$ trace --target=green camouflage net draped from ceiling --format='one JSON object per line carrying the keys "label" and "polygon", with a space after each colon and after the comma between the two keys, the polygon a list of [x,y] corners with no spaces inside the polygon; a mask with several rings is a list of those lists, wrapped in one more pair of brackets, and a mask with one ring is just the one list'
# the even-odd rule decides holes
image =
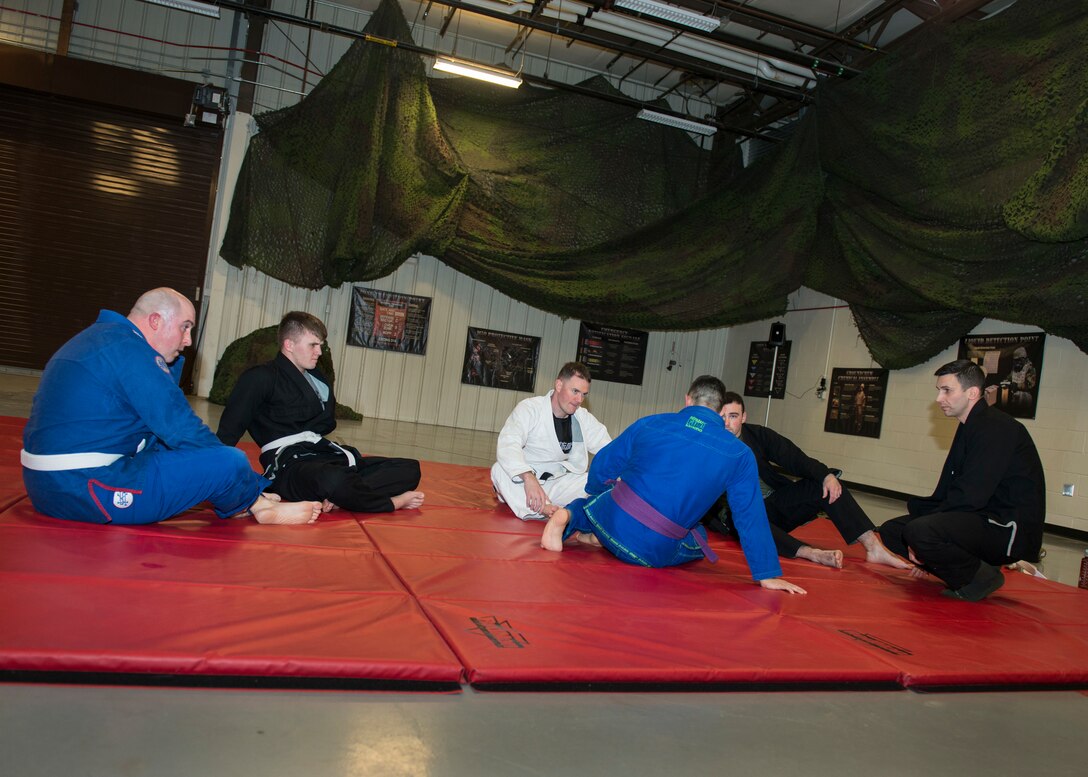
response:
{"label": "green camouflage net draped from ceiling", "polygon": [[[529,305],[564,316],[650,330],[710,328],[769,318],[785,312],[788,294],[803,285],[846,301],[875,361],[889,369],[915,365],[939,353],[985,317],[1038,326],[1088,351],[1088,57],[1088,19],[1081,0],[1022,1],[988,21],[935,28],[849,82],[825,83],[791,139],[747,169],[741,170],[730,138],[718,134],[714,152],[702,151],[685,133],[638,120],[630,107],[584,95],[526,87],[513,91],[458,79],[428,79],[419,55],[358,41],[300,105],[260,116],[236,189],[222,255],[234,265],[249,265],[291,284],[312,288],[383,277],[416,252],[427,253]],[[399,4],[386,0],[367,26],[371,34],[407,41],[411,38]],[[584,85],[606,94],[612,87],[599,78]]]}

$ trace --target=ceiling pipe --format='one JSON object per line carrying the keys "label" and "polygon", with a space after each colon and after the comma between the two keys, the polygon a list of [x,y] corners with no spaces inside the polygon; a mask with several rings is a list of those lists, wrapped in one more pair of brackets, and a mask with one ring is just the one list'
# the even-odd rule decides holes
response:
{"label": "ceiling pipe", "polygon": [[[431,50],[409,41],[404,42],[384,38],[353,29],[266,8],[251,6],[241,0],[216,0],[217,4],[221,7],[259,17],[273,19],[307,29],[312,29],[343,37],[391,47],[430,57],[443,56],[441,52]],[[645,100],[639,100],[620,93],[609,93],[573,84],[569,84],[522,72],[521,77],[525,82],[541,86],[570,92],[637,109],[646,108],[678,117],[714,125],[721,130],[741,137],[754,138],[776,143],[779,138],[744,128],[730,126],[710,117],[705,118],[692,116],[662,108]]]}
{"label": "ceiling pipe", "polygon": [[[573,0],[561,0],[543,5],[534,18],[547,17],[569,22],[580,22],[583,26],[621,35],[658,46],[665,50],[699,59],[711,58],[722,66],[738,66],[747,73],[798,88],[805,88],[815,81],[812,70],[799,65],[748,51],[641,17],[606,11],[594,13],[591,5]],[[500,0],[461,0],[464,4],[511,16],[521,13],[531,17],[534,6],[528,2],[505,3]],[[677,38],[678,31],[685,33]],[[513,17],[510,22],[519,23]]]}

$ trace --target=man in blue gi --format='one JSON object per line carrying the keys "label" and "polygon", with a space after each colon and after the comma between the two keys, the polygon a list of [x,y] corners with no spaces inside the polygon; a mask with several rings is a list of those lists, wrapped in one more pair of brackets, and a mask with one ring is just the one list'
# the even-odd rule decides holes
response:
{"label": "man in blue gi", "polygon": [[104,309],[95,323],[62,346],[46,365],[25,430],[21,458],[25,486],[36,510],[52,517],[95,523],[144,524],[167,519],[207,499],[220,517],[251,515],[260,523],[302,524],[314,522],[320,514],[320,502],[289,503],[263,493],[270,483],[253,471],[244,453],[222,444],[192,410],[178,385],[183,364],[182,350],[190,344],[196,313],[190,301],[173,289],[161,288],[142,294],[127,317]]}
{"label": "man in blue gi", "polygon": [[720,413],[726,391],[721,381],[713,376],[701,376],[692,383],[681,412],[648,416],[637,421],[596,455],[590,468],[586,490],[590,497],[575,500],[552,514],[545,527],[540,544],[547,550],[562,551],[564,541],[570,538],[590,544],[600,544],[626,563],[652,567],[672,566],[704,557],[715,562],[716,556],[708,546],[700,519],[723,491],[727,493],[742,546],[752,577],[764,588],[804,594],[804,589],[781,578],[781,569],[769,529],[752,452],[726,429]]}
{"label": "man in blue gi", "polygon": [[947,584],[943,594],[961,600],[977,602],[999,589],[1005,581],[1000,566],[1024,560],[1038,561],[1046,510],[1044,472],[1036,447],[1023,424],[982,400],[986,374],[972,361],[961,358],[937,369],[936,401],[943,413],[959,422],[934,493],[929,498],[913,497],[906,502],[909,514],[887,521],[878,529],[888,548],[918,564],[915,577],[930,572]]}

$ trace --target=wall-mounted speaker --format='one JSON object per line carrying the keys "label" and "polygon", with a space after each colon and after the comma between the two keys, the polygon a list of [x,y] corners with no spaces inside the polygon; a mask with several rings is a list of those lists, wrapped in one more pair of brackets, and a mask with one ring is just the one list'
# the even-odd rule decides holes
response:
{"label": "wall-mounted speaker", "polygon": [[785,327],[783,322],[775,322],[770,326],[769,343],[773,345],[783,345],[785,342]]}

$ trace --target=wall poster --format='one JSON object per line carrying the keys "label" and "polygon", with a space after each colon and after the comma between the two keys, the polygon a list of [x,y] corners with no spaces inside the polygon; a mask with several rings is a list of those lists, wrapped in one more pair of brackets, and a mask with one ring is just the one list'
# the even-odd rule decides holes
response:
{"label": "wall poster", "polygon": [[642,385],[649,333],[643,331],[599,325],[586,322],[581,322],[576,360],[586,365],[593,380],[601,380],[634,385]]}
{"label": "wall poster", "polygon": [[747,364],[743,396],[768,397],[781,399],[785,397],[789,358],[792,341],[787,341],[777,346],[770,342],[752,341],[750,348],[749,360]]}
{"label": "wall poster", "polygon": [[541,339],[533,336],[495,331],[473,327],[468,327],[461,383],[470,385],[494,387],[526,392],[534,391],[536,373]]}
{"label": "wall poster", "polygon": [[989,405],[998,407],[1014,417],[1030,419],[1035,419],[1040,384],[1045,333],[1012,333],[991,335],[967,335],[960,340],[958,358],[969,359],[979,365],[987,375],[983,396]]}
{"label": "wall poster", "polygon": [[404,294],[363,287],[353,287],[347,345],[422,355],[426,354],[431,298]]}
{"label": "wall poster", "polygon": [[888,369],[852,368],[833,368],[828,397],[824,431],[829,432],[875,438],[880,438],[880,433],[889,373]]}

